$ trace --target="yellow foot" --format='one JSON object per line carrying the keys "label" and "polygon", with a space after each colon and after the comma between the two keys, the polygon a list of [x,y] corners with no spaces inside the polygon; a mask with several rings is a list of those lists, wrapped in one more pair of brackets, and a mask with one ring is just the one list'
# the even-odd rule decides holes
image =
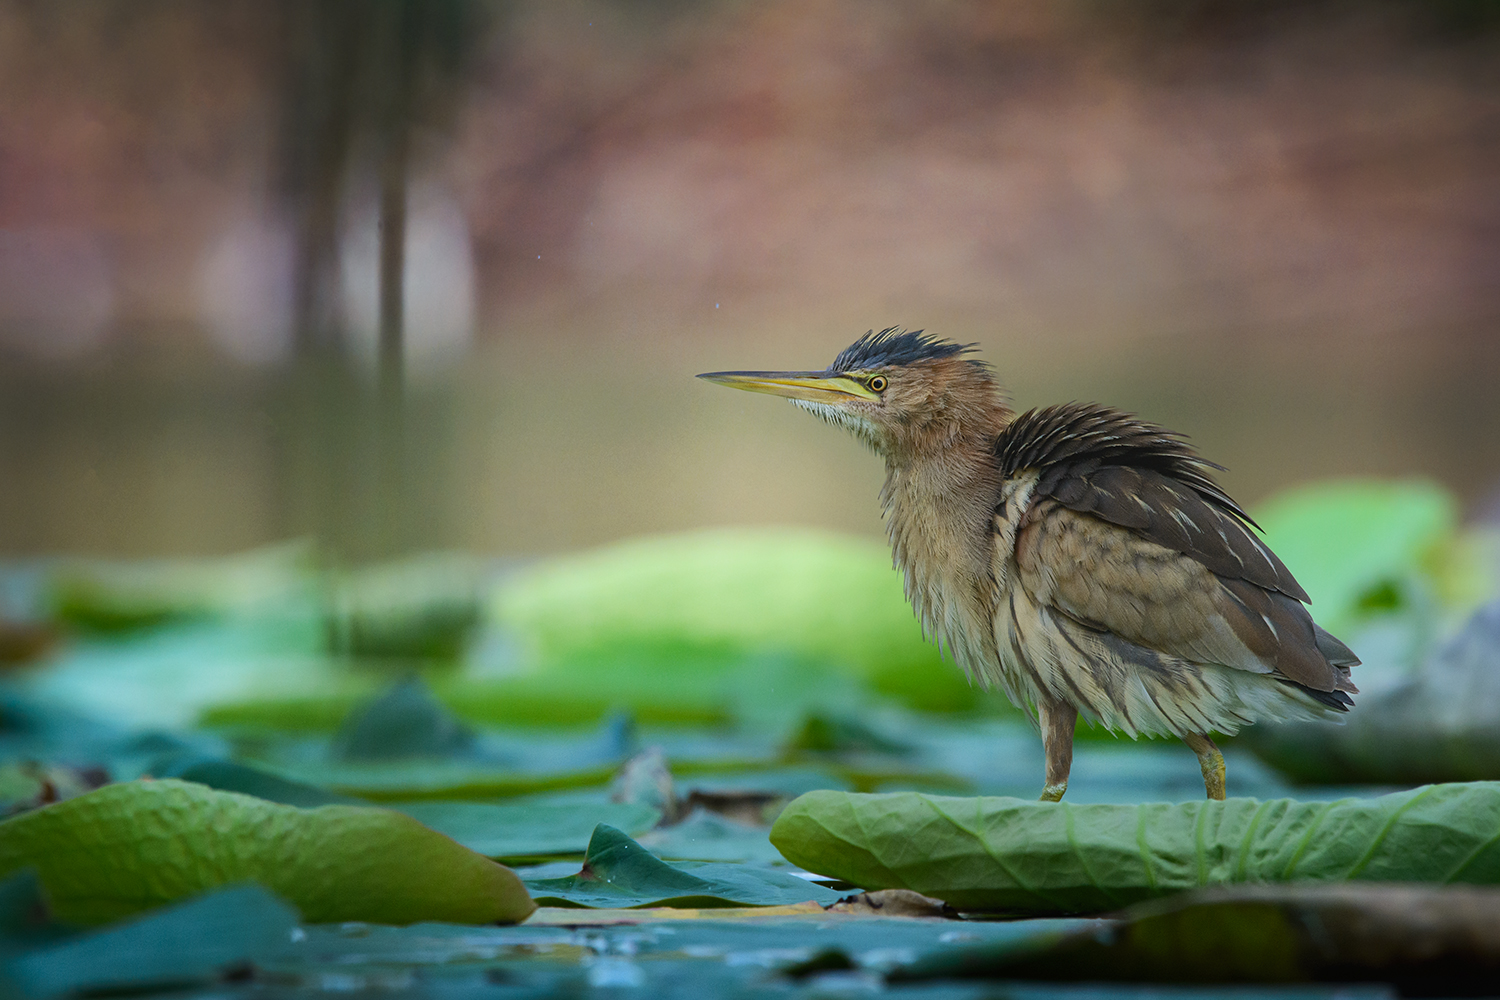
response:
{"label": "yellow foot", "polygon": [[1040,797],[1040,801],[1051,802],[1056,802],[1062,800],[1067,788],[1067,782],[1063,782],[1059,784],[1050,784],[1046,785]]}
{"label": "yellow foot", "polygon": [[1226,800],[1226,767],[1223,757],[1215,748],[1212,761],[1206,760],[1200,762],[1204,779],[1207,799],[1214,800]]}
{"label": "yellow foot", "polygon": [[1224,759],[1218,748],[1208,736],[1203,734],[1188,734],[1182,739],[1199,758],[1201,772],[1204,779],[1207,798],[1211,800],[1224,800],[1226,796],[1226,767]]}

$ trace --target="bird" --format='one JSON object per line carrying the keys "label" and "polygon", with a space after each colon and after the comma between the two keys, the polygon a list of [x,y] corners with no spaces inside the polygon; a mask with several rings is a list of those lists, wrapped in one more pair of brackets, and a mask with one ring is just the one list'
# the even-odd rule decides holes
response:
{"label": "bird", "polygon": [[1068,788],[1077,718],[1129,736],[1176,736],[1197,755],[1209,800],[1226,797],[1225,760],[1211,733],[1231,735],[1254,721],[1337,718],[1353,707],[1351,669],[1361,662],[1347,646],[1312,620],[1307,594],[1258,534],[1259,526],[1213,477],[1224,468],[1200,457],[1184,436],[1107,405],[1074,402],[1015,412],[988,363],[971,356],[977,347],[893,326],[864,334],[820,371],[724,371],[697,376],[724,386],[782,397],[860,438],[884,460],[886,475],[879,495],[896,569],[923,629],[977,684],[1001,689],[1041,733],[1045,762],[1042,801],[1058,802]]}

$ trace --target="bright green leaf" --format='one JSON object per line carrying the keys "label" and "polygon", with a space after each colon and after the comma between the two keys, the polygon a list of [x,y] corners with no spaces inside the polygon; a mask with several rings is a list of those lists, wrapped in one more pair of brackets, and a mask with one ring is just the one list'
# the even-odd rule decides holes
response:
{"label": "bright green leaf", "polygon": [[1335,633],[1368,614],[1404,609],[1414,596],[1408,592],[1416,580],[1431,588],[1429,569],[1437,554],[1454,541],[1457,522],[1457,502],[1444,488],[1424,480],[1345,480],[1315,483],[1280,494],[1254,511],[1268,542],[1312,598],[1315,617]]}
{"label": "bright green leaf", "polygon": [[880,542],[805,529],[720,529],[637,540],[545,563],[508,579],[496,593],[498,619],[531,647],[545,669],[598,656],[615,657],[622,650],[695,650],[729,664],[755,651],[781,652],[844,669],[923,708],[973,708],[978,697],[957,668],[941,658],[935,646],[925,640],[903,593],[887,547]]}
{"label": "bright green leaf", "polygon": [[352,921],[402,924],[428,920],[468,923],[514,922],[525,918],[534,907],[514,873],[402,814],[383,809],[336,805],[304,810],[174,779],[116,784],[0,823],[0,876],[31,865],[38,869],[56,914],[79,924],[99,924],[224,885],[250,881],[264,886],[296,905],[309,922]]}
{"label": "bright green leaf", "polygon": [[1430,786],[1371,799],[1346,799],[1331,803],[1243,799],[1170,804],[1125,805],[1045,803],[1006,798],[953,798],[910,793],[875,795],[823,791],[808,793],[788,805],[772,829],[771,840],[793,864],[870,889],[905,888],[944,900],[961,909],[1046,913],[1095,912],[1198,886],[1242,882],[1371,880],[1500,883],[1500,782]]}

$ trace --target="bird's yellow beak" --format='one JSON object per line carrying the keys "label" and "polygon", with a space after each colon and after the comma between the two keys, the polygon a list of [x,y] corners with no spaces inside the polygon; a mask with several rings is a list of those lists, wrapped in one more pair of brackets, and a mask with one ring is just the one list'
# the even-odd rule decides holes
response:
{"label": "bird's yellow beak", "polygon": [[701,374],[696,377],[734,388],[820,403],[835,404],[853,399],[874,400],[879,396],[857,380],[844,375],[821,372],[715,372]]}

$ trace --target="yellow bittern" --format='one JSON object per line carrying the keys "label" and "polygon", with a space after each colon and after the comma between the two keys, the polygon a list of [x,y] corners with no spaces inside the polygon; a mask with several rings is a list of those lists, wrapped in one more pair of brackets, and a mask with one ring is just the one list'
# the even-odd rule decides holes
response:
{"label": "yellow bittern", "polygon": [[989,365],[966,356],[974,347],[892,328],[861,337],[823,371],[707,373],[698,377],[736,388],[778,395],[854,433],[884,458],[888,472],[880,495],[896,565],[925,632],[948,650],[973,681],[999,687],[1040,726],[1046,759],[1043,800],[1058,801],[1067,790],[1077,715],[1125,734],[1178,735],[1198,756],[1209,798],[1225,797],[1224,760],[1209,733],[1231,733],[1256,720],[1331,717],[1352,707],[1350,669],[1360,661],[1343,643],[1315,623],[1303,605],[1310,599],[1276,555],[1250,529],[1259,527],[1212,477],[1218,466],[1199,457],[1182,436],[1105,405],[1068,403],[1017,414],[1005,403]]}

